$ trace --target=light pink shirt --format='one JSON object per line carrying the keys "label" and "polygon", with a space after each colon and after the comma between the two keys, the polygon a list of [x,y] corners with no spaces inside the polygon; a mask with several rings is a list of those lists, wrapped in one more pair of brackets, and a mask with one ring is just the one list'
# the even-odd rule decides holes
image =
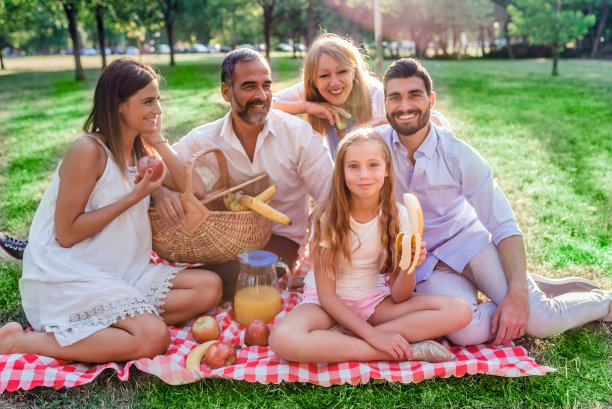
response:
{"label": "light pink shirt", "polygon": [[[267,181],[258,182],[243,191],[248,194],[256,194],[273,184],[277,184],[277,192],[268,204],[287,215],[292,221],[292,225],[288,226],[273,223],[273,233],[301,243],[306,233],[306,224],[309,212],[309,196],[319,203],[328,195],[332,178],[333,164],[323,142],[323,137],[312,129],[309,123],[294,115],[271,109],[268,119],[258,137],[252,163],[234,132],[230,113],[217,120],[194,129],[173,146],[182,160],[186,160],[188,156],[202,149],[212,147],[218,148],[224,153],[230,178],[236,184],[246,181],[265,171],[269,177]],[[205,155],[212,160],[207,162],[217,165],[213,155]]]}

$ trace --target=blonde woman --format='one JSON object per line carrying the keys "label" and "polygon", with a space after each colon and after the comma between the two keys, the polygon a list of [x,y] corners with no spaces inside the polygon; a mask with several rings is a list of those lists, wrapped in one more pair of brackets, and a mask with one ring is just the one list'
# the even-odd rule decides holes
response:
{"label": "blonde woman", "polygon": [[[333,159],[335,157],[338,144],[344,135],[356,127],[373,127],[387,122],[384,105],[384,93],[382,84],[373,74],[364,56],[350,40],[334,34],[324,33],[315,40],[309,49],[304,62],[302,81],[274,95],[273,107],[294,114],[305,114],[307,120],[315,130],[325,136]],[[432,110],[432,121],[438,125],[450,130],[450,123],[439,113]]]}

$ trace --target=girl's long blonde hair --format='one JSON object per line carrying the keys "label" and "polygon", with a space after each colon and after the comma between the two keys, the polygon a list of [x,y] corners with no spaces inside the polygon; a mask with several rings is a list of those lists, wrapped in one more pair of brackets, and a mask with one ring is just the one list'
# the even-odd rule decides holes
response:
{"label": "girl's long blonde hair", "polygon": [[[381,83],[373,74],[364,56],[350,40],[334,34],[323,33],[312,43],[306,55],[303,70],[303,81],[306,101],[315,102],[327,102],[315,87],[315,82],[318,68],[319,60],[322,53],[326,53],[344,67],[355,71],[352,89],[347,101],[347,107],[357,125],[372,120],[372,109],[369,88]],[[307,114],[306,119],[318,133],[324,134],[329,123],[327,119],[319,118],[313,115]]]}
{"label": "girl's long blonde hair", "polygon": [[359,128],[352,131],[340,141],[336,158],[330,195],[312,213],[309,224],[312,230],[310,236],[310,260],[315,271],[321,271],[326,277],[333,278],[337,277],[337,266],[342,264],[343,259],[350,263],[351,257],[351,229],[350,224],[351,194],[346,184],[344,169],[344,163],[347,151],[353,147],[366,142],[372,142],[379,146],[385,162],[388,173],[380,192],[378,206],[380,229],[381,256],[379,266],[379,273],[388,272],[394,274],[398,271],[398,257],[395,241],[396,237],[399,232],[399,220],[394,191],[394,172],[390,150],[383,137],[370,128]]}

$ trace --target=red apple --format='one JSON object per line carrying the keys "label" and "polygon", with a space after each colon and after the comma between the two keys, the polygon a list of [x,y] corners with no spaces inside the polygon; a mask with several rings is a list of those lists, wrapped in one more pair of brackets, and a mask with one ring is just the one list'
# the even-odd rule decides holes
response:
{"label": "red apple", "polygon": [[269,327],[264,321],[256,319],[249,324],[246,329],[245,334],[244,341],[247,346],[268,346],[268,340],[270,333]]}
{"label": "red apple", "polygon": [[139,176],[144,179],[145,174],[148,169],[152,169],[153,173],[151,179],[151,181],[157,180],[163,173],[164,164],[160,158],[156,156],[151,155],[145,156],[139,159],[137,165]]}
{"label": "red apple", "polygon": [[206,352],[206,360],[208,364],[212,369],[216,369],[224,366],[231,365],[235,364],[237,359],[237,355],[235,350],[233,346],[227,343],[219,341],[209,346]]}
{"label": "red apple", "polygon": [[205,315],[197,318],[193,323],[191,329],[193,335],[196,341],[200,343],[203,343],[210,340],[218,339],[220,335],[220,327],[218,323],[214,317]]}

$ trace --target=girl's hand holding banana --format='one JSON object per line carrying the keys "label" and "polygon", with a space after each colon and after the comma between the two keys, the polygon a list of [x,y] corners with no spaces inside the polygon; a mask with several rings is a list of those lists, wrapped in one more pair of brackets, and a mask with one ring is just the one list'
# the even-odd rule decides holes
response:
{"label": "girl's hand holding banana", "polygon": [[[422,210],[419,202],[415,195],[408,193],[403,195],[404,203],[408,213],[409,219],[409,230],[398,234],[396,241],[397,250],[400,257],[400,261],[399,265],[400,269],[405,270],[407,274],[412,274],[417,265],[423,262],[425,254],[421,255],[422,250],[421,246],[423,230],[423,219]],[[412,254],[411,248],[414,250],[414,257]]]}

